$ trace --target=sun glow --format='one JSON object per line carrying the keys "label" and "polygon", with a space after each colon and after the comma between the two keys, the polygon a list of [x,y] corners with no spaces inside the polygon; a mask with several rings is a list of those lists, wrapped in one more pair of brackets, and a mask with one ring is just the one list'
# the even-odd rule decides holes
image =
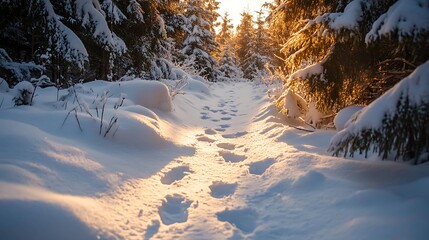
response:
{"label": "sun glow", "polygon": [[220,0],[220,6],[219,13],[223,16],[225,12],[228,12],[231,19],[232,19],[232,23],[235,27],[240,23],[241,17],[241,13],[243,13],[243,11],[248,11],[252,14],[256,13],[255,12],[260,10],[262,6],[265,2],[272,2],[272,0],[243,0],[239,1],[235,0],[231,1],[232,0]]}

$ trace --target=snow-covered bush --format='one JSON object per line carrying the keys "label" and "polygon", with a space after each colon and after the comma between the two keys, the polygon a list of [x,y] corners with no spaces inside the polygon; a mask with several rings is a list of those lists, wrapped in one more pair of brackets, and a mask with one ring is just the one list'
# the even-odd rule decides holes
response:
{"label": "snow-covered bush", "polygon": [[342,154],[353,156],[355,152],[364,153],[366,157],[371,150],[376,153],[384,159],[391,159],[405,161],[411,161],[416,164],[429,161],[429,60],[416,69],[412,74],[405,78],[383,95],[361,111],[351,119],[345,129],[336,134],[331,141],[329,151],[336,155]]}
{"label": "snow-covered bush", "polygon": [[35,89],[33,85],[29,82],[27,81],[23,81],[21,82],[20,82],[13,88],[15,96],[14,96],[13,100],[15,103],[15,105],[30,105],[32,104],[32,100]]}
{"label": "snow-covered bush", "polygon": [[287,89],[279,99],[276,104],[279,111],[289,117],[296,118],[304,117],[307,112],[308,112],[308,103],[301,96],[290,89]]}

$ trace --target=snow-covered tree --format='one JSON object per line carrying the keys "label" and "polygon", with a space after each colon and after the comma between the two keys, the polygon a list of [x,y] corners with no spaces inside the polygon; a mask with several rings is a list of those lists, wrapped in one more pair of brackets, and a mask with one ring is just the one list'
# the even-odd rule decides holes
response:
{"label": "snow-covered tree", "polygon": [[233,51],[231,45],[225,45],[222,51],[221,58],[220,56],[219,63],[219,70],[221,74],[219,78],[219,80],[224,81],[237,80],[242,78],[243,74],[239,66],[238,65]]}
{"label": "snow-covered tree", "polygon": [[[427,14],[429,14],[427,1],[414,0],[384,1],[360,0],[330,2],[313,0],[313,4],[305,4],[301,1],[288,0],[280,11],[288,11],[294,20],[299,15],[301,20],[289,24],[294,24],[294,33],[288,37],[282,49],[286,57],[285,61],[286,69],[289,76],[286,86],[302,94],[308,101],[315,100],[319,109],[326,111],[335,111],[345,106],[353,104],[367,104],[374,100],[427,59],[427,52],[420,49],[428,49],[428,42],[423,39],[427,34],[427,28],[422,26],[428,25]],[[417,26],[415,31],[409,31],[406,36],[399,32],[402,37],[395,37],[398,32],[394,25],[405,26]],[[393,29],[390,35],[382,34],[385,30],[383,26]],[[386,12],[390,16],[397,19],[390,21],[384,17]],[[415,25],[415,17],[422,19]]]}
{"label": "snow-covered tree", "polygon": [[225,81],[234,80],[242,78],[243,74],[237,63],[237,58],[235,57],[235,53],[232,42],[233,36],[233,31],[232,33],[233,26],[231,23],[231,19],[229,18],[229,14],[226,12],[222,18],[221,28],[217,36],[217,40],[222,50],[219,57],[219,70],[221,74],[218,80]]}
{"label": "snow-covered tree", "polygon": [[256,28],[254,31],[254,35],[249,44],[250,47],[242,63],[242,69],[246,77],[250,79],[260,78],[266,75],[267,68],[272,68],[271,63],[271,43],[267,30],[265,26],[265,22],[263,19],[263,12],[259,11],[257,14],[256,24]]}
{"label": "snow-covered tree", "polygon": [[219,44],[220,48],[222,49],[227,45],[231,45],[231,41],[233,36],[233,26],[229,17],[229,13],[227,12],[225,12],[225,13],[222,17],[221,27],[217,35],[216,34],[216,39]]}
{"label": "snow-covered tree", "polygon": [[345,156],[349,155],[353,156],[355,152],[364,153],[366,157],[369,152],[375,152],[384,159],[392,159],[404,161],[411,161],[415,164],[417,164],[429,161],[429,60],[416,69],[412,74],[402,80],[392,88],[368,106],[353,116],[344,129],[335,135],[331,141],[330,147],[330,151],[337,155],[341,153]]}
{"label": "snow-covered tree", "polygon": [[184,39],[182,52],[188,56],[189,60],[195,63],[195,67],[200,71],[203,76],[212,81],[216,79],[218,73],[216,70],[217,63],[212,54],[218,48],[218,44],[215,40],[212,23],[213,19],[212,13],[207,8],[207,1],[191,0],[186,0],[186,10],[184,14],[186,21],[186,27],[187,31],[185,39]]}
{"label": "snow-covered tree", "polygon": [[244,12],[240,15],[242,16],[241,21],[237,28],[237,31],[235,39],[235,47],[236,55],[238,59],[240,66],[243,71],[245,78],[252,78],[252,72],[248,68],[250,64],[249,57],[253,52],[252,44],[254,37],[254,28],[253,26],[254,22],[251,14],[247,12]]}

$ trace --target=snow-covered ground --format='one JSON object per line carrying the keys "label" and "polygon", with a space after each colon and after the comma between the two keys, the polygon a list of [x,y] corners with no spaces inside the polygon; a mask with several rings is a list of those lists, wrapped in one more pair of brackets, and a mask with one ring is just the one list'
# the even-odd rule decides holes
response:
{"label": "snow-covered ground", "polygon": [[[58,96],[66,96],[63,102],[57,102],[57,92],[54,88],[37,89],[33,106],[12,106],[13,91],[1,93],[0,125],[0,239],[7,239],[429,239],[429,164],[413,166],[393,162],[357,159],[353,160],[331,157],[326,150],[335,131],[302,132],[286,126],[285,119],[277,115],[266,94],[266,87],[249,83],[217,83],[209,87],[194,80],[170,102],[166,88],[162,84],[142,81],[115,83],[98,81],[76,86],[71,92],[61,91]],[[102,105],[106,104],[101,128]]]}

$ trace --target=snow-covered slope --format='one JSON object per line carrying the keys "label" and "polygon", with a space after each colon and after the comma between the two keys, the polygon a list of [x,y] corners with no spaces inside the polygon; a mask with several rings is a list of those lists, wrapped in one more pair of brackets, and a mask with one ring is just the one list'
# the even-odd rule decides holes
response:
{"label": "snow-covered slope", "polygon": [[[56,89],[37,89],[33,106],[12,106],[13,90],[1,94],[0,127],[0,239],[264,239],[428,239],[429,165],[412,166],[389,162],[343,159],[329,156],[325,151],[335,131],[301,132],[285,125],[286,120],[275,114],[275,109],[265,95],[266,87],[247,83],[218,83],[209,87],[195,81],[171,102],[164,86],[153,82],[135,81],[118,84],[99,81],[76,86],[69,91],[60,91],[65,102],[56,102]],[[112,119],[117,119],[110,132],[104,136]],[[100,115],[105,102],[103,122]]]}

